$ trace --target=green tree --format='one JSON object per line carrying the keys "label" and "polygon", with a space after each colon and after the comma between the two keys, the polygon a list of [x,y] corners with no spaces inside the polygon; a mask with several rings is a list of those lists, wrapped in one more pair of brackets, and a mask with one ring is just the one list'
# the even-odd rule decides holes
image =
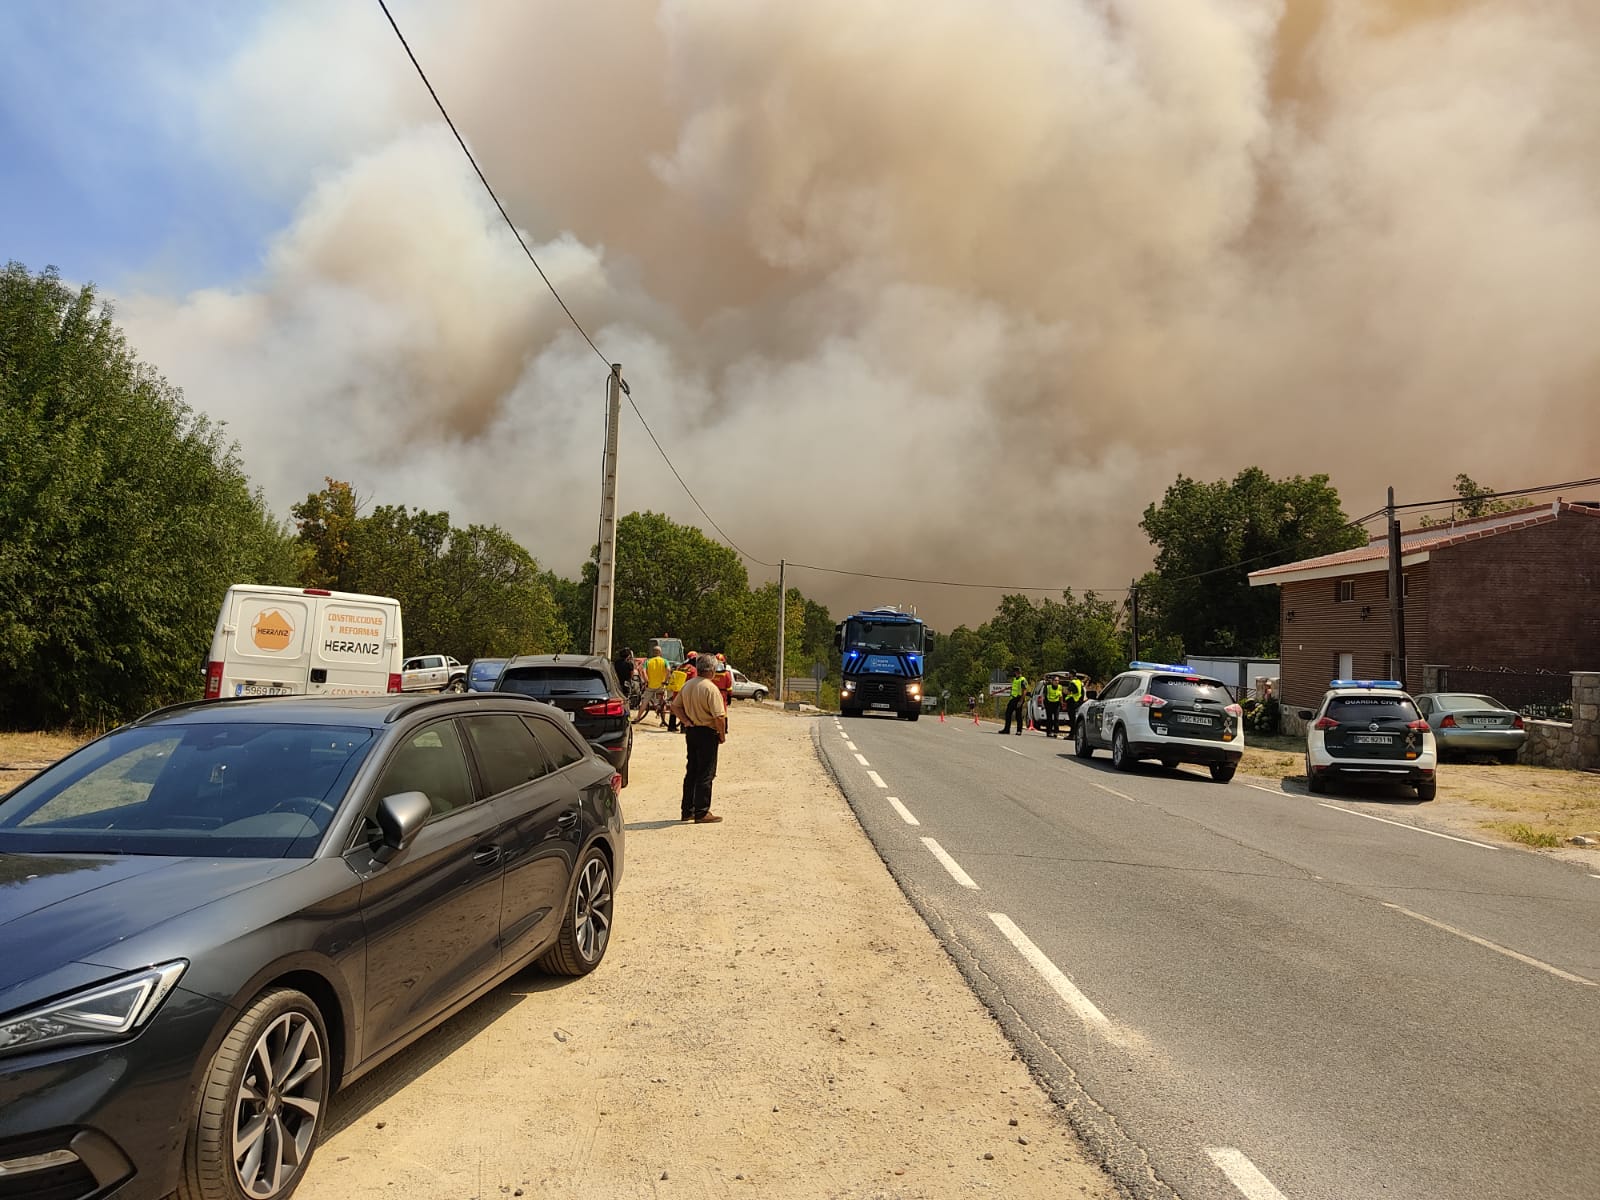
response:
{"label": "green tree", "polygon": [[294,583],[298,566],[294,540],[250,486],[235,449],[213,422],[189,409],[178,390],[136,357],[91,286],[69,290],[52,268],[36,275],[13,261],[0,274],[0,607],[0,723],[11,726],[103,726],[164,702],[198,695],[202,665],[223,593],[232,582]]}
{"label": "green tree", "polygon": [[1141,525],[1157,550],[1155,568],[1140,583],[1141,629],[1155,639],[1168,634],[1186,651],[1249,655],[1276,652],[1278,603],[1274,589],[1249,587],[1248,573],[1255,569],[1365,545],[1368,536],[1360,527],[1352,527],[1326,474],[1276,480],[1253,466],[1229,480],[1204,483],[1180,476],[1161,501],[1146,508]]}
{"label": "green tree", "polygon": [[1528,497],[1506,498],[1495,498],[1493,487],[1481,486],[1468,475],[1461,473],[1455,477],[1454,490],[1460,499],[1448,517],[1424,516],[1420,522],[1421,526],[1428,527],[1444,524],[1456,519],[1472,519],[1515,510],[1530,505]]}
{"label": "green tree", "polygon": [[291,512],[304,553],[300,580],[306,586],[354,592],[360,590],[355,584],[352,559],[354,539],[362,505],[350,483],[325,477],[325,489],[309,494],[306,500],[292,507]]}
{"label": "green tree", "polygon": [[[678,523],[661,514],[632,512],[618,520],[614,596],[613,646],[628,646],[642,654],[653,636],[681,637],[686,649],[726,647],[736,627],[748,592],[748,576],[736,552],[708,538],[700,529]],[[596,574],[594,551],[583,568],[583,581],[591,596]]]}

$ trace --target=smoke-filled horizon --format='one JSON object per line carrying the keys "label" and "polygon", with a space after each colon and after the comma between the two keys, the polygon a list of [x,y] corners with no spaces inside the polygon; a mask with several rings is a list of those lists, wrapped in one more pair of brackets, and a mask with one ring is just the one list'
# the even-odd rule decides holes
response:
{"label": "smoke-filled horizon", "polygon": [[[1353,517],[1377,507],[1390,483],[1408,500],[1444,494],[1459,470],[1501,487],[1598,473],[1600,257],[1600,8],[1583,0],[942,0],[864,5],[843,0],[606,0],[538,5],[482,0],[457,6],[396,7],[415,51],[548,274],[607,355],[622,363],[640,408],[714,519],[750,554],[888,574],[1078,588],[1122,586],[1150,564],[1138,517],[1180,473],[1211,480],[1256,464],[1275,475],[1330,473]],[[280,513],[331,474],[373,498],[504,525],[551,568],[574,575],[595,537],[606,370],[563,317],[482,192],[374,4],[274,9],[239,54],[190,84],[220,162],[294,212],[253,277],[223,290],[118,297],[129,340],[203,411],[228,421],[251,472]],[[795,573],[793,582],[836,609],[906,602],[943,627],[986,619],[1000,594]],[[620,505],[705,524],[625,410]]]}

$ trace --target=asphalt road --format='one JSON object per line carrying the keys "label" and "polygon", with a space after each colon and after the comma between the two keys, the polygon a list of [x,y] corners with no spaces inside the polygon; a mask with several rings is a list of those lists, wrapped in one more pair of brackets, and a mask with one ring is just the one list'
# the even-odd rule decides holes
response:
{"label": "asphalt road", "polygon": [[1301,796],[1211,781],[1201,768],[1115,772],[1103,753],[1088,764],[1072,758],[1070,741],[996,735],[995,725],[822,718],[817,727],[820,750],[887,864],[1027,1059],[1067,1105],[1070,1117],[1132,1195],[1200,1200],[1363,1200],[1550,1200],[1600,1197],[1600,878],[1573,866],[1522,851],[1421,831],[1415,803]]}

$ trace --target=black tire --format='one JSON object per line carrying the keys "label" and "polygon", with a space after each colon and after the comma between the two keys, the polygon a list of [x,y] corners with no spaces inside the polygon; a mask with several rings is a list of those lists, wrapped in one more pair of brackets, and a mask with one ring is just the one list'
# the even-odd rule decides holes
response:
{"label": "black tire", "polygon": [[609,944],[613,913],[613,897],[610,862],[599,847],[591,846],[579,860],[557,943],[540,958],[538,965],[548,973],[569,976],[582,976],[594,970],[602,960]]}
{"label": "black tire", "polygon": [[1075,756],[1081,759],[1091,759],[1094,754],[1094,748],[1088,741],[1085,726],[1080,722],[1075,728],[1073,735]]}
{"label": "black tire", "polygon": [[1427,802],[1435,799],[1437,791],[1437,779],[1421,782],[1416,785],[1416,796],[1419,801]]}
{"label": "black tire", "polygon": [[920,712],[912,712],[904,715],[906,720],[913,722],[919,721],[920,716]]}
{"label": "black tire", "polygon": [[1180,763],[1175,760],[1162,760],[1161,765],[1162,769],[1169,772],[1175,771],[1179,769]]}
{"label": "black tire", "polygon": [[[177,1194],[180,1200],[244,1200],[251,1195],[285,1200],[299,1184],[315,1150],[321,1114],[326,1111],[333,1068],[324,1019],[316,1004],[300,990],[274,987],[256,998],[234,1023],[213,1058],[200,1091],[197,1107],[185,1146],[183,1169]],[[271,1153],[282,1159],[287,1138],[293,1140],[295,1160],[274,1191],[247,1191],[240,1182],[243,1173],[258,1181]],[[257,1056],[278,1059],[279,1078],[287,1082],[304,1073],[297,1086],[272,1088],[255,1101],[260,1075]],[[244,1151],[238,1151],[241,1129],[248,1131],[264,1115],[267,1119],[255,1142]],[[295,1097],[316,1107],[310,1114],[285,1097]],[[298,1056],[289,1053],[306,1030]],[[252,1162],[250,1149],[263,1148]]]}
{"label": "black tire", "polygon": [[1511,765],[1515,765],[1518,761],[1518,750],[1500,752],[1499,759],[1502,764]]}
{"label": "black tire", "polygon": [[1230,782],[1235,776],[1238,764],[1234,762],[1208,764],[1212,781],[1224,784]]}
{"label": "black tire", "polygon": [[1111,759],[1113,767],[1118,770],[1126,772],[1134,769],[1136,762],[1129,752],[1124,728],[1119,725],[1114,732],[1111,750]]}
{"label": "black tire", "polygon": [[862,713],[862,709],[854,707],[841,706],[841,716],[849,718],[859,717]]}
{"label": "black tire", "polygon": [[1325,794],[1329,788],[1326,778],[1313,771],[1309,759],[1306,763],[1307,789],[1314,794]]}
{"label": "black tire", "polygon": [[753,700],[759,704],[764,702],[768,693],[764,690],[758,690],[753,695]]}
{"label": "black tire", "polygon": [[467,686],[465,676],[460,676],[452,678],[444,690],[449,693],[456,694],[461,694],[467,692]]}

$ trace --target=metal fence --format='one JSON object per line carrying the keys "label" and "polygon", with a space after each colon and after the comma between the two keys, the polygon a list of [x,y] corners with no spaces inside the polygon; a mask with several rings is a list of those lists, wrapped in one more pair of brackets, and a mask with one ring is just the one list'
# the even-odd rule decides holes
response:
{"label": "metal fence", "polygon": [[1438,672],[1438,691],[1489,695],[1525,716],[1547,719],[1570,720],[1572,713],[1572,675],[1564,672],[1523,672],[1467,667],[1439,667]]}

